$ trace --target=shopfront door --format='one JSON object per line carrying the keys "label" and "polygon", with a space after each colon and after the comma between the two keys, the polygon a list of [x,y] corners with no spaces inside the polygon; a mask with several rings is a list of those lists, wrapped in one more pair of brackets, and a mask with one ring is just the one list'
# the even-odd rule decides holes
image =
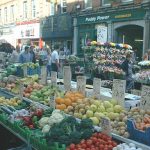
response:
{"label": "shopfront door", "polygon": [[83,52],[82,47],[87,45],[87,43],[93,40],[94,40],[94,31],[96,30],[93,29],[89,29],[91,30],[82,30],[79,32],[78,47],[78,55],[81,56],[83,55]]}

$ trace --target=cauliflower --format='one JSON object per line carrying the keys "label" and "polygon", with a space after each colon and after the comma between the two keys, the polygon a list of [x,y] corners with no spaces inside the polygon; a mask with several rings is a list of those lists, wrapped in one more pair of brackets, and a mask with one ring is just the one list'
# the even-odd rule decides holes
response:
{"label": "cauliflower", "polygon": [[46,125],[48,124],[49,117],[44,117],[40,119],[39,122],[38,122],[40,127],[42,128]]}
{"label": "cauliflower", "polygon": [[62,114],[61,113],[59,110],[55,110],[55,112],[54,110],[51,116],[48,121],[48,124],[51,126],[54,124],[61,122],[64,118],[64,115]]}
{"label": "cauliflower", "polygon": [[50,128],[50,126],[49,125],[45,125],[42,130],[43,131],[41,132],[45,134],[49,132]]}

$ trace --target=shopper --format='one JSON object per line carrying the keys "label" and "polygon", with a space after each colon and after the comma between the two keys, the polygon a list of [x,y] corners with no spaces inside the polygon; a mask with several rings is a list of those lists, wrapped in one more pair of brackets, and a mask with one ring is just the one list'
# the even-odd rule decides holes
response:
{"label": "shopper", "polygon": [[51,65],[52,71],[58,72],[60,67],[59,60],[59,54],[58,56],[59,49],[59,45],[54,45],[54,49],[51,55],[52,64]]}
{"label": "shopper", "polygon": [[19,62],[22,63],[26,63],[31,62],[31,58],[30,51],[29,53],[30,47],[29,46],[25,46],[25,47],[24,51],[20,54],[19,58]]}
{"label": "shopper", "polygon": [[47,49],[47,76],[50,75],[51,77],[51,51],[48,47]]}
{"label": "shopper", "polygon": [[121,67],[125,73],[126,85],[126,91],[129,92],[130,92],[134,85],[134,80],[132,76],[133,76],[133,65],[131,60],[132,58],[132,54],[128,53],[126,55],[126,59],[124,61],[121,65]]}
{"label": "shopper", "polygon": [[148,59],[150,62],[150,48],[147,52],[147,53],[144,54],[143,59],[143,60],[147,61]]}
{"label": "shopper", "polygon": [[30,53],[31,61],[32,63],[36,63],[36,59],[34,50],[34,46],[30,46]]}
{"label": "shopper", "polygon": [[19,46],[16,46],[16,49],[12,52],[10,60],[12,63],[18,63],[19,62],[20,48]]}

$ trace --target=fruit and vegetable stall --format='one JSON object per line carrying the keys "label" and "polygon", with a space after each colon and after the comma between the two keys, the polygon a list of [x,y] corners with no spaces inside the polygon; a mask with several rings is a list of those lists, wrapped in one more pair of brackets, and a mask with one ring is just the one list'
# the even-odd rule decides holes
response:
{"label": "fruit and vegetable stall", "polygon": [[0,87],[0,124],[24,141],[28,146],[28,147],[39,150],[137,150],[150,150],[150,120],[149,99],[150,89],[147,85],[142,88],[142,95],[139,100],[133,100],[137,102],[136,106],[125,107],[125,104],[130,101],[125,99],[126,96],[124,86],[122,80],[114,80],[115,88],[108,93],[112,93],[112,97],[105,96],[105,100],[101,94],[104,90],[101,86],[101,79],[96,79],[92,86],[86,85],[86,78],[83,76],[77,76],[77,82],[73,84],[70,79],[71,79],[70,66],[66,66],[69,70],[64,72],[65,74],[63,81],[56,78],[58,77],[53,77],[44,84],[41,84],[41,80],[46,76],[39,77],[38,74],[22,77],[14,75],[7,75],[3,73],[1,74]]}

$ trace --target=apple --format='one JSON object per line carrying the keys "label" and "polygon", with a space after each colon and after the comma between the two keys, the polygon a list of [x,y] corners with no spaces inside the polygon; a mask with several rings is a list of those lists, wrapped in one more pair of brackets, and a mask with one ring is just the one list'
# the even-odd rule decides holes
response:
{"label": "apple", "polygon": [[95,118],[96,116],[99,120],[103,117],[105,117],[105,115],[104,114],[99,112],[95,112],[94,115]]}
{"label": "apple", "polygon": [[99,119],[96,118],[98,117],[90,117],[91,121],[92,120],[94,125],[99,125]]}
{"label": "apple", "polygon": [[109,108],[113,107],[113,105],[108,101],[104,101],[103,104],[106,109]]}
{"label": "apple", "polygon": [[118,105],[115,105],[114,108],[114,112],[119,113],[123,111],[123,110],[122,106]]}
{"label": "apple", "polygon": [[115,100],[113,98],[110,102],[113,106],[117,105],[119,103]]}
{"label": "apple", "polygon": [[94,114],[93,111],[89,110],[87,110],[86,114],[87,118],[93,117]]}
{"label": "apple", "polygon": [[97,106],[97,107],[101,105],[101,101],[97,100],[96,100],[92,103]]}
{"label": "apple", "polygon": [[109,112],[114,112],[114,110],[111,106],[111,108],[107,108],[106,111]]}
{"label": "apple", "polygon": [[93,104],[90,106],[90,111],[91,109],[94,113],[97,109],[97,106]]}
{"label": "apple", "polygon": [[102,105],[97,108],[97,112],[105,112],[105,107]]}

